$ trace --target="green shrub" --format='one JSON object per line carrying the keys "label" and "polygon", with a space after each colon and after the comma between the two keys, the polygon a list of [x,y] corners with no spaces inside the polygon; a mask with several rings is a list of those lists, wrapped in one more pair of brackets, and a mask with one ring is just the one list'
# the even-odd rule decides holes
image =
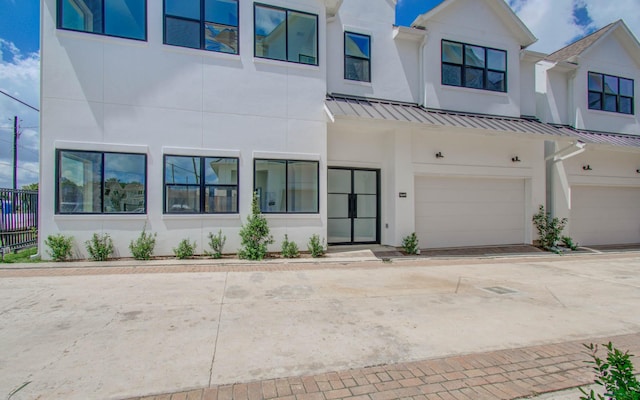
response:
{"label": "green shrub", "polygon": [[315,258],[322,257],[325,253],[324,243],[324,239],[320,240],[319,235],[315,234],[311,236],[308,245],[308,249],[314,259]]}
{"label": "green shrub", "polygon": [[417,236],[415,232],[414,232],[409,235],[403,238],[402,241],[402,247],[406,254],[415,255],[419,254],[419,242]]}
{"label": "green shrub", "polygon": [[133,256],[137,260],[149,260],[153,252],[155,246],[157,234],[146,233],[146,225],[139,237],[137,239],[130,242],[129,248]]}
{"label": "green shrub", "polygon": [[578,245],[578,243],[573,241],[574,240],[570,237],[566,236],[562,236],[561,241],[564,246],[574,251],[577,249]]}
{"label": "green shrub", "polygon": [[209,245],[212,250],[212,252],[205,250],[205,255],[217,259],[221,258],[222,254],[223,248],[226,242],[226,236],[223,235],[221,230],[215,235],[211,231],[208,235],[209,239]]}
{"label": "green shrub", "polygon": [[[607,355],[606,359],[602,359],[597,356],[598,346],[592,343],[588,345],[584,345],[592,361],[586,362],[591,364],[596,376],[594,382],[604,388],[606,398],[610,400],[640,400],[640,384],[635,376],[633,364],[630,359],[633,355],[629,354],[628,351],[624,353],[617,349],[610,343],[602,345],[607,349]],[[580,400],[606,400],[601,394],[595,394],[593,390],[589,392],[581,388],[580,391],[585,395],[580,397]]]}
{"label": "green shrub", "polygon": [[112,240],[109,234],[100,234],[94,233],[91,240],[85,241],[86,248],[90,256],[90,259],[96,261],[104,261],[108,259],[112,254],[114,249]]}
{"label": "green shrub", "polygon": [[270,233],[267,220],[261,213],[259,205],[257,192],[254,192],[252,203],[252,212],[247,219],[247,223],[242,225],[240,232],[241,242],[241,248],[238,254],[239,258],[251,260],[263,260],[267,254],[268,249],[268,245],[274,242],[273,238]]}
{"label": "green shrub", "polygon": [[285,258],[296,258],[300,256],[298,247],[296,243],[288,240],[288,236],[286,233],[282,244],[281,251],[282,256]]}
{"label": "green shrub", "polygon": [[71,258],[72,254],[73,241],[73,237],[70,236],[68,237],[61,234],[55,235],[49,235],[45,241],[45,243],[49,248],[48,252],[54,261],[60,262]]}
{"label": "green shrub", "polygon": [[539,212],[535,214],[532,219],[537,230],[541,247],[546,250],[553,251],[556,249],[561,238],[561,234],[569,219],[565,218],[560,219],[557,217],[551,217],[550,213],[546,212],[543,205],[539,205]]}
{"label": "green shrub", "polygon": [[184,239],[180,241],[177,247],[172,249],[176,258],[181,259],[186,259],[191,257],[195,254],[196,246],[196,242],[191,243],[188,239]]}

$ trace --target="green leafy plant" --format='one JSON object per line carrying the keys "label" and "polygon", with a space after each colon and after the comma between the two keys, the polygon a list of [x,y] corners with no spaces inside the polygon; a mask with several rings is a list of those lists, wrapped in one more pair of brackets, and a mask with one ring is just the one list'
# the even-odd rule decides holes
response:
{"label": "green leafy plant", "polygon": [[550,213],[546,212],[544,206],[540,204],[538,213],[535,214],[532,219],[537,230],[541,247],[546,250],[555,251],[561,239],[562,232],[568,221],[567,217],[560,219],[557,217],[551,217]]}
{"label": "green leafy plant", "polygon": [[104,261],[108,259],[112,254],[114,249],[112,240],[109,234],[100,234],[94,233],[91,240],[86,241],[85,244],[91,260],[98,261]]}
{"label": "green leafy plant", "polygon": [[296,243],[288,240],[288,236],[286,233],[283,241],[281,249],[281,253],[284,258],[296,258],[300,256],[298,247]]}
{"label": "green leafy plant", "polygon": [[61,234],[55,235],[49,235],[45,241],[45,243],[49,248],[48,252],[51,257],[55,261],[59,262],[64,261],[72,257],[73,237],[71,236],[65,236]]}
{"label": "green leafy plant", "polygon": [[623,352],[616,348],[610,343],[602,345],[607,349],[607,356],[605,360],[597,356],[598,346],[592,343],[588,345],[584,344],[587,353],[592,360],[586,362],[591,364],[596,376],[594,382],[605,389],[605,395],[595,394],[593,390],[587,391],[581,388],[580,390],[583,395],[580,400],[624,400],[640,400],[640,384],[635,375],[633,365],[630,358],[634,356],[627,352]]}
{"label": "green leafy plant", "polygon": [[149,260],[153,252],[155,246],[157,233],[150,234],[146,232],[146,225],[139,237],[137,239],[130,242],[129,248],[133,256],[137,260]]}
{"label": "green leafy plant", "polygon": [[402,247],[405,253],[412,255],[420,254],[419,243],[416,233],[412,232],[411,234],[407,236],[402,239]]}
{"label": "green leafy plant", "polygon": [[563,245],[564,246],[572,250],[573,251],[577,250],[578,244],[577,242],[574,242],[572,238],[567,236],[562,236],[561,241]]}
{"label": "green leafy plant", "polygon": [[181,259],[186,259],[191,257],[195,254],[196,246],[196,242],[191,243],[189,239],[184,239],[179,242],[177,247],[172,249],[176,258]]}
{"label": "green leafy plant", "polygon": [[263,260],[267,254],[268,249],[268,245],[273,243],[275,239],[270,235],[270,231],[266,218],[262,215],[260,210],[257,192],[254,192],[252,203],[252,213],[248,216],[246,224],[243,224],[240,231],[241,243],[241,248],[238,254],[239,258],[251,260]]}
{"label": "green leafy plant", "polygon": [[221,230],[215,235],[211,231],[208,235],[209,239],[209,246],[212,250],[212,252],[205,250],[205,255],[206,255],[215,259],[218,259],[222,257],[222,253],[224,246],[226,242],[226,236],[223,235]]}
{"label": "green leafy plant", "polygon": [[310,238],[307,246],[310,253],[313,258],[321,257],[325,254],[324,239],[320,239],[319,235],[313,234]]}

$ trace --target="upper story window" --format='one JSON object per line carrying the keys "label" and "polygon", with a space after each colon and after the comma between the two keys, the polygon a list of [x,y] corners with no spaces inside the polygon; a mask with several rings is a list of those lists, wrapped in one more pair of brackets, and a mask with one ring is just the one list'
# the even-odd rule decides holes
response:
{"label": "upper story window", "polygon": [[57,150],[56,155],[57,174],[56,183],[56,213],[63,214],[142,214],[146,213],[146,154],[100,152],[67,150]]}
{"label": "upper story window", "polygon": [[146,40],[147,35],[146,12],[146,0],[58,0],[58,28],[124,38],[140,40]]}
{"label": "upper story window", "polygon": [[238,213],[238,158],[183,156],[164,155],[164,213],[175,213]]}
{"label": "upper story window", "polygon": [[457,86],[503,92],[507,91],[507,51],[443,40],[442,45],[442,85]]}
{"label": "upper story window", "polygon": [[344,71],[344,79],[367,82],[371,82],[370,46],[371,37],[366,35],[348,32],[345,32],[344,43],[344,56],[345,60]]}
{"label": "upper story window", "polygon": [[234,54],[238,54],[238,0],[164,0],[164,7],[165,20],[164,27],[164,44]]}
{"label": "upper story window", "polygon": [[588,72],[588,109],[600,110],[628,114],[634,114],[634,81],[630,79],[592,72]]}
{"label": "upper story window", "polygon": [[265,213],[319,213],[319,163],[315,161],[254,159],[254,189],[258,194],[261,211]]}
{"label": "upper story window", "polygon": [[256,3],[254,7],[254,45],[255,57],[285,61],[304,64],[318,65],[318,15],[302,12]]}

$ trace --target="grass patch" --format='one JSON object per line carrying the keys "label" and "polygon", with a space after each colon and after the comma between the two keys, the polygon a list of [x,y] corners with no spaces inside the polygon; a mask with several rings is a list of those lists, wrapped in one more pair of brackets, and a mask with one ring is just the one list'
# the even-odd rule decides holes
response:
{"label": "grass patch", "polygon": [[9,253],[4,255],[4,260],[0,261],[0,263],[33,263],[40,262],[40,258],[33,259],[30,257],[38,252],[36,247],[20,250],[16,253]]}

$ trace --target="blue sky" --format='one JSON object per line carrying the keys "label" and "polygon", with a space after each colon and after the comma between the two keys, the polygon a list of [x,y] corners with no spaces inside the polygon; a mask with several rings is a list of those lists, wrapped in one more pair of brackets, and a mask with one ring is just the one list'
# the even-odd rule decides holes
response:
{"label": "blue sky", "polygon": [[[549,53],[622,17],[635,35],[640,34],[640,0],[506,0],[510,6],[539,40],[528,49]],[[40,0],[0,0],[0,76],[0,89],[34,106],[39,108],[39,22]],[[19,115],[22,134],[19,143],[19,187],[38,180],[38,171],[39,117],[38,113],[0,94],[0,187],[11,187],[12,167],[13,115]],[[443,0],[397,0],[397,15],[396,24],[408,26],[417,16],[440,4]]]}

